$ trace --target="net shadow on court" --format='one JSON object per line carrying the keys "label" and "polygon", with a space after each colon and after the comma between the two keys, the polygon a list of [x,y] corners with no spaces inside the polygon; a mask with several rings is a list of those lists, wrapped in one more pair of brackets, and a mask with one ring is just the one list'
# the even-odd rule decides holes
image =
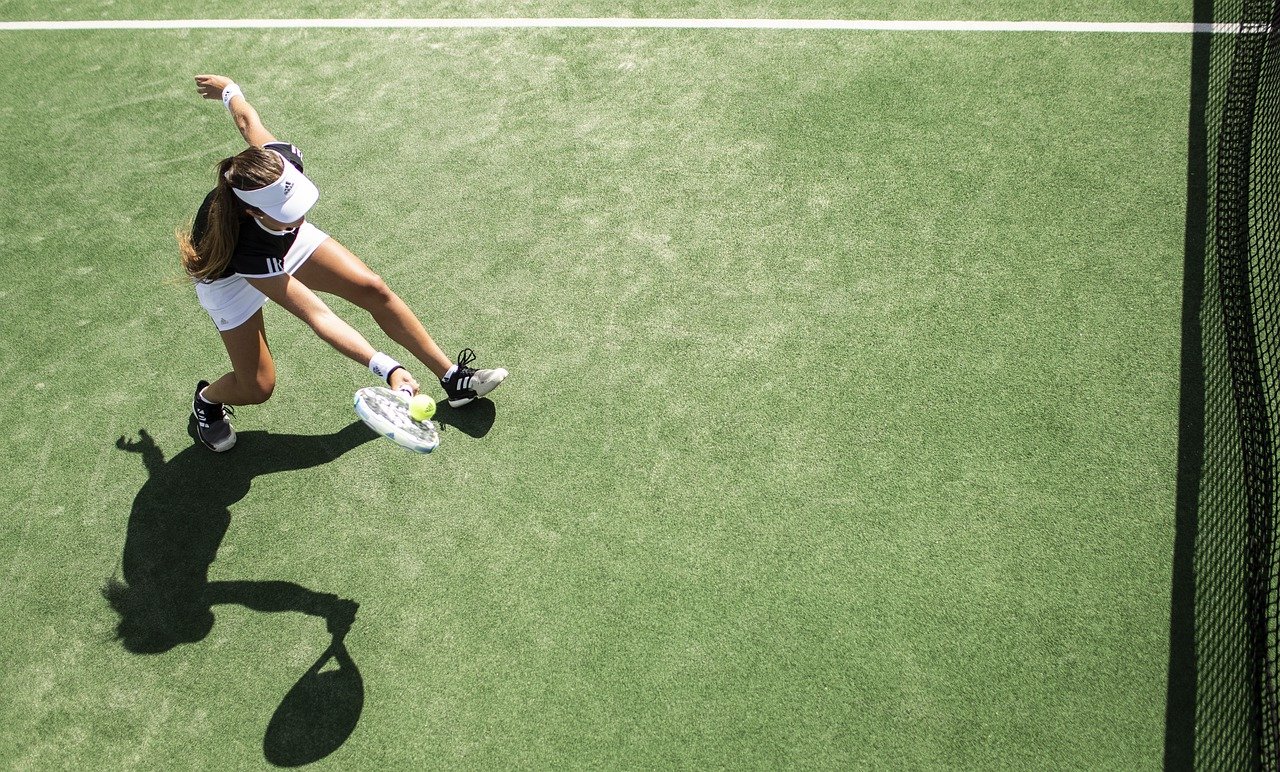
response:
{"label": "net shadow on court", "polygon": [[1165,769],[1277,769],[1280,732],[1276,683],[1280,543],[1276,540],[1276,457],[1272,439],[1279,402],[1275,350],[1280,340],[1276,237],[1280,205],[1274,183],[1280,175],[1275,150],[1280,124],[1276,97],[1280,89],[1280,1],[1268,0],[1196,0],[1194,21],[1238,25],[1236,33],[1198,34],[1193,38],[1188,153],[1188,200],[1185,246],[1181,387],[1176,526],[1173,563],[1165,751]]}

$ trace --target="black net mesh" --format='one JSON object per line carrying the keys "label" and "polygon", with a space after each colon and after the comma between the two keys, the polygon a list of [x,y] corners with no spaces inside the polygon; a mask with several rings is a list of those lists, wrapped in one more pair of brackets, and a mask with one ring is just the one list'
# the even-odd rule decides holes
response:
{"label": "black net mesh", "polygon": [[[1185,759],[1204,769],[1280,769],[1280,709],[1278,687],[1280,651],[1280,545],[1277,541],[1276,441],[1280,423],[1280,0],[1238,0],[1215,3],[1207,19],[1201,7],[1198,19],[1232,27],[1196,38],[1205,80],[1198,104],[1193,84],[1192,155],[1203,151],[1203,185],[1196,184],[1197,160],[1193,157],[1188,237],[1188,262],[1196,242],[1195,207],[1202,207],[1202,292],[1198,311],[1201,441],[1193,517],[1189,522],[1180,512],[1180,530],[1189,523],[1193,531],[1191,639],[1195,655],[1180,664],[1194,668],[1190,700],[1179,701],[1174,693],[1176,651],[1171,659],[1170,730],[1166,751],[1184,741],[1173,731],[1176,725],[1194,732]],[[1180,724],[1174,706],[1194,712],[1194,719]],[[1185,475],[1188,433],[1184,426],[1181,473]],[[1174,648],[1179,645],[1176,574]],[[1189,403],[1184,393],[1184,422]]]}

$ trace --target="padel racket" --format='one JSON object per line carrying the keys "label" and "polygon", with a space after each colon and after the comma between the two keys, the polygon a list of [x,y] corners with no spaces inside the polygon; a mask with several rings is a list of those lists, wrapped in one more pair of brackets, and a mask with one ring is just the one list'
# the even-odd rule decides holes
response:
{"label": "padel racket", "polygon": [[384,387],[367,387],[356,391],[354,399],[354,408],[361,420],[374,431],[405,449],[419,453],[431,453],[439,443],[439,435],[435,425],[432,421],[417,422],[410,418],[408,411],[408,394]]}

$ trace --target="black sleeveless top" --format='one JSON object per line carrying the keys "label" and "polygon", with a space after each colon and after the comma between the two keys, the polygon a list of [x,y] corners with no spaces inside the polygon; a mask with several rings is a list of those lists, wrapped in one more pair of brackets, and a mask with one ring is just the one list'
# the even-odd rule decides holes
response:
{"label": "black sleeveless top", "polygon": [[[278,234],[263,227],[255,218],[246,213],[240,217],[239,237],[233,251],[230,263],[219,279],[237,275],[258,278],[284,274],[283,259],[297,238],[297,228]],[[192,240],[197,245],[207,230],[208,214],[216,191],[210,191],[199,208],[192,229]],[[274,150],[297,169],[303,172],[302,153],[298,148],[287,142],[272,142],[263,146],[267,149]]]}

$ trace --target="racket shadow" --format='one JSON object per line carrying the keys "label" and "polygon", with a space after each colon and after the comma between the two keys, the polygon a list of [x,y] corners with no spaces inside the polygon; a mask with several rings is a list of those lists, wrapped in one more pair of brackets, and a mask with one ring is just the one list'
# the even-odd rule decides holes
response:
{"label": "racket shadow", "polygon": [[483,438],[491,429],[496,417],[495,404],[484,396],[459,408],[450,407],[446,401],[440,401],[434,419],[443,429],[447,427],[458,430],[474,438]]}
{"label": "racket shadow", "polygon": [[263,754],[267,761],[278,767],[294,767],[312,763],[327,756],[343,745],[358,723],[364,705],[364,686],[360,671],[346,649],[343,635],[335,635],[329,647],[288,692],[270,720],[263,741]]}

